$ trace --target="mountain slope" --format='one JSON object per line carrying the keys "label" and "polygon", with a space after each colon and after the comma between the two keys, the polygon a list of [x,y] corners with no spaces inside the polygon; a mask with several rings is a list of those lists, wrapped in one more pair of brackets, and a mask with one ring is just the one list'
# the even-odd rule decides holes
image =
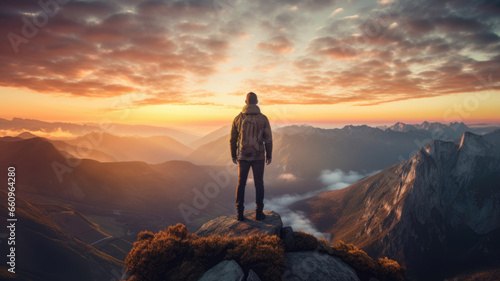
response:
{"label": "mountain slope", "polygon": [[45,139],[54,145],[57,149],[64,153],[65,157],[76,158],[80,158],[91,159],[102,162],[115,162],[117,161],[114,157],[95,148],[90,149],[82,144],[78,145],[72,145],[64,141]]}
{"label": "mountain slope", "polygon": [[231,126],[227,125],[229,126],[224,126],[202,137],[191,143],[190,144],[190,148],[191,146],[194,150],[202,145],[203,145],[218,139],[224,136],[227,136],[230,131],[231,127]]}
{"label": "mountain slope", "polygon": [[[179,142],[186,144],[192,142],[200,137],[200,135],[196,133],[181,129],[176,129],[168,127],[147,125],[135,124],[127,124],[111,123],[106,125],[109,127],[108,133],[126,136],[138,135],[146,137],[152,136],[165,135],[170,137],[174,139]],[[100,127],[100,124],[94,124]],[[94,125],[93,123],[88,125]]]}
{"label": "mountain slope", "polygon": [[[16,216],[18,220],[16,224],[16,273],[24,280],[44,281],[49,280],[57,281],[76,280],[87,281],[91,280],[102,281],[108,281],[116,277],[112,272],[120,272],[123,263],[87,245],[62,231],[57,225],[47,219],[38,209],[21,199],[17,198]],[[0,191],[0,208],[7,210],[7,195],[4,191]],[[7,253],[7,243],[1,243],[0,247],[3,253]],[[1,212],[0,219],[7,221],[6,212]]]}
{"label": "mountain slope", "polygon": [[296,204],[292,207],[304,211],[320,230],[330,232],[333,240],[339,239],[361,247],[373,255],[390,257],[406,263],[409,273],[424,278],[438,280],[464,269],[500,261],[500,243],[499,238],[500,231],[500,154],[492,153],[494,144],[487,142],[485,138],[471,133],[464,133],[460,144],[435,140],[409,160],[395,165],[344,189],[324,193]]}
{"label": "mountain slope", "polygon": [[126,256],[132,247],[132,243],[121,238],[105,232],[102,226],[96,223],[91,221],[81,213],[75,210],[68,205],[49,203],[38,203],[34,205],[43,213],[46,218],[59,226],[64,232],[73,236],[79,240],[94,247],[100,251],[109,255],[119,260],[124,260]]}
{"label": "mountain slope", "polygon": [[229,143],[230,136],[228,134],[208,143],[203,145],[193,151],[187,158],[188,160],[198,164],[211,165],[226,165],[231,161],[231,157]]}

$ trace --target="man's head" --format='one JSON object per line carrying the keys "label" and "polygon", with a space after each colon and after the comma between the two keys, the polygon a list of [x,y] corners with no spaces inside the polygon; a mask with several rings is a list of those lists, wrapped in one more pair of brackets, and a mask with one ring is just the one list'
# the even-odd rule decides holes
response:
{"label": "man's head", "polygon": [[251,92],[249,92],[246,97],[246,104],[257,104],[258,102],[257,95],[255,93]]}

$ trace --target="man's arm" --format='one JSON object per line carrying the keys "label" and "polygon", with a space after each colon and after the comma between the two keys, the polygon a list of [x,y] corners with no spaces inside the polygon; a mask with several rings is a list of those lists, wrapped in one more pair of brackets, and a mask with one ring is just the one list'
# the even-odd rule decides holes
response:
{"label": "man's arm", "polygon": [[266,163],[269,164],[271,163],[273,146],[272,133],[272,132],[269,121],[267,117],[265,117],[265,125],[263,137],[264,137],[264,142],[266,153]]}
{"label": "man's arm", "polygon": [[236,153],[237,148],[238,134],[239,136],[238,130],[238,126],[237,121],[238,117],[236,117],[233,122],[232,124],[230,136],[230,146],[231,156],[233,160],[237,158],[237,151]]}

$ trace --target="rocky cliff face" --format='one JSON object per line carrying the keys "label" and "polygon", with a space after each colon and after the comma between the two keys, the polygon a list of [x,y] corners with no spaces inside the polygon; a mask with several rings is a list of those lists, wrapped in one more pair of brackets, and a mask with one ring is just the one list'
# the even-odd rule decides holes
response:
{"label": "rocky cliff face", "polygon": [[295,207],[304,210],[322,231],[330,232],[334,240],[339,239],[360,246],[377,256],[388,256],[406,264],[410,274],[423,278],[441,279],[463,269],[471,268],[500,260],[500,205],[500,158],[497,148],[499,144],[487,142],[488,136],[484,137],[470,133],[464,133],[459,144],[437,140],[433,141],[409,160],[396,165],[344,189],[323,194],[299,203]]}
{"label": "rocky cliff face", "polygon": [[459,145],[449,142],[433,141],[410,161],[404,164],[411,171],[406,178],[407,186],[411,189],[404,201],[400,220],[382,242],[388,246],[381,252],[387,255],[404,259],[410,269],[418,274],[425,272],[441,277],[459,268],[500,259],[500,242],[498,238],[500,233],[500,157],[493,151],[493,146],[482,137],[471,133],[465,133]]}
{"label": "rocky cliff face", "polygon": [[416,158],[424,160],[417,163],[413,162],[416,180],[407,199],[407,210],[412,210],[419,223],[426,224],[436,216],[431,213],[436,211],[442,218],[446,217],[448,222],[455,227],[462,223],[478,234],[486,234],[500,227],[500,212],[496,211],[499,206],[500,182],[491,180],[478,186],[478,180],[495,178],[500,171],[499,159],[492,152],[492,145],[479,136],[469,133],[465,133],[459,146],[451,142],[436,141],[431,142],[425,149],[420,151]]}

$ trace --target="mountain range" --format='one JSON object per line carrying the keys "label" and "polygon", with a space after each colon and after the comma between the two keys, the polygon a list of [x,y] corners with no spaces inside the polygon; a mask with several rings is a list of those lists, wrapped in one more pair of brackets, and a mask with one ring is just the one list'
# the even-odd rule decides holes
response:
{"label": "mountain range", "polygon": [[0,130],[15,132],[20,132],[24,131],[50,133],[63,132],[66,137],[64,138],[71,138],[71,136],[81,136],[93,132],[105,132],[117,135],[131,136],[135,135],[146,136],[166,135],[183,143],[190,143],[200,138],[199,134],[191,132],[185,130],[181,130],[165,127],[146,125],[120,124],[118,123],[104,122],[105,120],[100,124],[94,123],[81,124],[64,122],[49,122],[33,119],[17,118],[13,118],[10,120],[0,118]]}
{"label": "mountain range", "polygon": [[[300,125],[287,126],[275,129],[273,135],[274,149],[273,156],[275,160],[274,165],[270,167],[274,174],[285,174],[290,173],[298,177],[307,178],[317,178],[320,171],[327,169],[333,170],[338,169],[345,171],[362,171],[369,172],[384,169],[389,166],[410,158],[422,147],[434,139],[457,141],[465,131],[474,131],[463,123],[452,123],[448,125],[425,122],[418,126],[398,123],[391,127],[384,130],[364,125],[360,126],[346,126],[341,129],[324,129],[310,126]],[[228,147],[229,135],[223,136],[196,149],[186,158],[190,161],[198,164],[219,165],[226,165],[230,160],[230,155]]]}
{"label": "mountain range", "polygon": [[447,125],[437,122],[430,123],[426,121],[422,122],[424,123],[418,124],[407,124],[400,122],[398,122],[394,125],[387,128],[394,131],[405,132],[426,132],[437,133],[442,135],[446,138],[452,139],[461,136],[465,132],[471,129],[462,122],[454,122]]}
{"label": "mountain range", "polygon": [[[292,174],[299,178],[314,178],[319,175],[318,171],[339,169],[345,171],[349,170],[370,172],[383,169],[391,165],[410,158],[421,148],[433,139],[450,140],[457,141],[465,131],[480,133],[492,130],[492,128],[471,128],[463,123],[451,123],[447,125],[439,123],[406,124],[399,122],[383,130],[367,126],[346,126],[341,129],[323,129],[310,126],[300,126],[294,125],[274,129],[275,164],[270,167],[274,172],[282,174]],[[74,157],[93,159],[102,162],[131,161],[142,161],[153,164],[173,160],[186,160],[196,164],[225,166],[230,163],[228,144],[229,138],[229,126],[225,126],[201,137],[180,135],[177,131],[162,127],[144,126],[140,125],[108,124],[111,130],[104,130],[96,124],[53,123],[29,119],[15,118],[11,120],[0,119],[0,129],[36,131],[44,130],[48,132],[62,128],[78,137],[61,140],[48,139],[58,148]]]}
{"label": "mountain range", "polygon": [[[409,127],[401,124],[382,129],[365,126],[346,126],[341,129],[323,129],[310,126],[287,126],[274,129],[274,163],[266,168],[266,198],[321,191],[324,185],[318,178],[324,170],[334,170],[368,172],[383,170],[346,188],[323,193],[290,206],[293,211],[300,210],[320,231],[332,234],[332,241],[339,239],[362,248],[373,256],[388,256],[408,265],[409,273],[424,279],[430,277],[418,275],[423,272],[444,278],[456,273],[457,263],[462,268],[476,268],[477,264],[497,263],[498,251],[499,194],[498,190],[500,130],[479,136],[471,133],[461,133],[461,139],[450,133],[435,133],[457,128],[457,133],[467,129],[463,122],[447,125],[432,124]],[[203,137],[184,142],[168,136],[122,136],[96,131],[86,132],[77,138],[58,140],[38,137],[27,131],[15,137],[8,136],[0,138],[0,170],[15,165],[17,172],[18,199],[31,216],[24,214],[23,220],[37,222],[33,236],[21,238],[40,242],[47,237],[57,237],[45,243],[44,251],[54,253],[53,261],[68,259],[82,267],[67,267],[70,271],[81,272],[82,280],[102,280],[92,277],[94,273],[117,278],[122,262],[139,232],[145,230],[157,232],[181,221],[193,231],[211,219],[234,212],[234,188],[236,184],[236,165],[230,163],[227,126]],[[42,276],[49,280],[62,280],[38,266],[28,273],[27,266],[22,275],[31,277]],[[71,254],[82,247],[89,257],[83,260]],[[42,255],[35,255],[28,265],[35,263],[45,264]],[[250,187],[246,201],[252,203],[254,190]],[[0,180],[6,182],[6,173],[1,173]],[[35,250],[38,246],[26,243]]]}

